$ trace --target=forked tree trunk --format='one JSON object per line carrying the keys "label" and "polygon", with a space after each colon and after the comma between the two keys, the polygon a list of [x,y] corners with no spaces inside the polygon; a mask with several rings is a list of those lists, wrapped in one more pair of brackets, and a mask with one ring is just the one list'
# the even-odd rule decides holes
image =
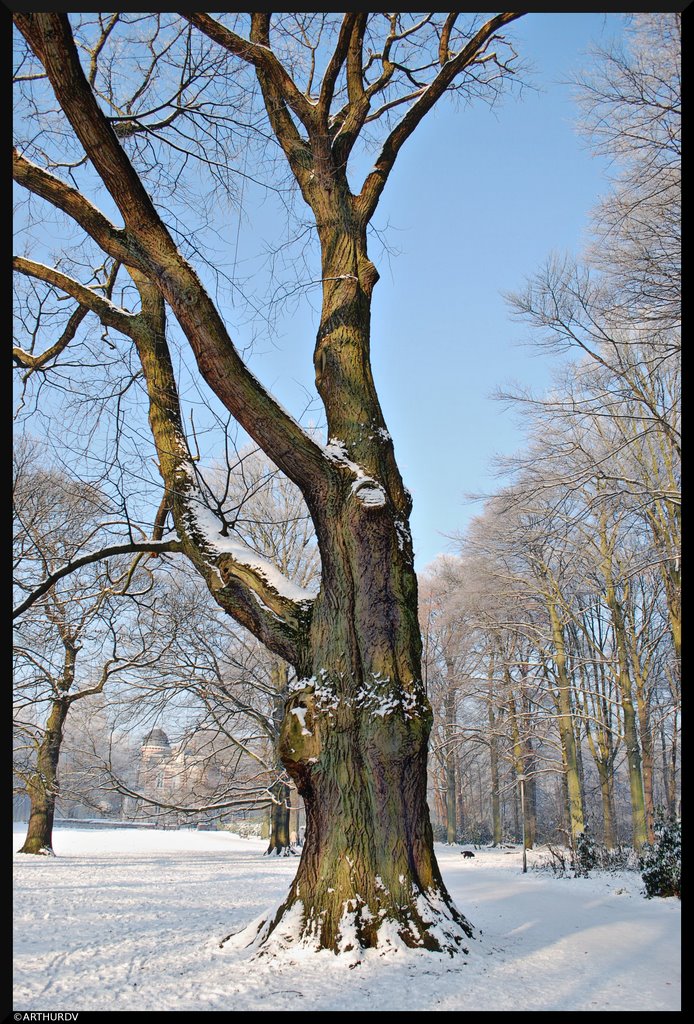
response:
{"label": "forked tree trunk", "polygon": [[38,749],[36,768],[27,785],[27,791],[30,798],[30,815],[26,840],[18,852],[28,854],[53,855],[52,836],[56,800],[58,792],[57,772],[64,725],[69,705],[68,697],[64,697],[53,701],[45,731]]}
{"label": "forked tree trunk", "polygon": [[[278,748],[283,762],[305,802],[306,836],[299,868],[286,901],[274,916],[257,925],[255,939],[265,951],[295,943],[358,955],[361,948],[405,946],[456,952],[472,934],[472,928],[450,901],[436,862],[426,796],[427,744],[432,722],[431,708],[422,683],[416,576],[408,522],[411,500],[402,483],[375,390],[369,362],[370,294],[378,275],[366,255],[365,231],[350,226],[348,205],[334,195],[317,217],[323,255],[324,302],[315,355],[316,381],[328,415],[329,453],[337,470],[331,490],[309,501],[322,559],[322,587],[313,607],[308,648],[308,677],[299,681],[287,704]],[[245,944],[251,936],[247,932],[233,944]]]}

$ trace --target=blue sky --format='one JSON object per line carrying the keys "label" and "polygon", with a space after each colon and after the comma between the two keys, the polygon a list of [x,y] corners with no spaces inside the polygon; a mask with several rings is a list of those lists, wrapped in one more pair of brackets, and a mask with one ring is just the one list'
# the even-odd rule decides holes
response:
{"label": "blue sky", "polygon": [[[375,380],[400,467],[414,500],[412,529],[418,570],[449,548],[447,535],[461,530],[480,507],[464,501],[465,493],[489,492],[497,485],[490,462],[495,453],[510,454],[522,444],[522,435],[512,413],[490,397],[496,388],[515,382],[540,389],[549,382],[550,359],[520,345],[524,327],[511,319],[501,292],[518,290],[553,250],[579,252],[586,240],[589,212],[607,186],[604,161],[593,158],[575,130],[577,112],[567,80],[588,63],[587,49],[624,32],[624,14],[529,14],[506,28],[522,61],[532,67],[524,76],[531,87],[505,97],[492,109],[480,101],[465,109],[444,98],[422,122],[399,154],[373,222],[397,253],[388,257],[373,238],[370,253],[381,275],[373,301],[372,358]],[[262,307],[278,284],[262,265],[261,254],[288,237],[286,214],[272,193],[248,186],[212,218],[209,258],[238,280],[238,287],[219,294],[220,308],[236,343],[263,384],[306,425],[322,420],[314,388],[312,354],[318,321],[319,269],[317,258],[306,268],[298,262],[279,275],[299,287],[272,335],[260,319],[251,322],[238,293],[250,289]],[[107,214],[120,219],[101,187],[93,197]],[[198,398],[181,380],[181,391],[193,402]],[[239,224],[238,199],[245,209]]]}
{"label": "blue sky", "polygon": [[[398,254],[387,259],[372,242],[372,255],[382,276],[374,292],[372,356],[375,379],[404,480],[414,495],[412,526],[418,570],[449,546],[445,535],[462,529],[479,507],[464,503],[465,492],[487,492],[496,485],[489,461],[495,453],[511,453],[523,440],[512,413],[490,398],[495,387],[515,381],[540,388],[549,381],[550,361],[520,344],[525,329],[511,318],[500,292],[519,289],[553,250],[579,252],[586,239],[589,211],[606,187],[605,162],[592,157],[575,130],[576,111],[567,79],[588,62],[587,49],[623,32],[623,15],[530,14],[507,29],[524,61],[534,66],[527,78],[536,87],[506,98],[492,110],[481,102],[464,110],[444,101],[424,120],[401,152],[374,219]],[[311,352],[317,319],[304,304],[282,325],[273,344],[259,344],[251,362],[258,376],[296,416],[312,386]],[[248,209],[255,232],[271,228]],[[241,257],[249,243],[244,231],[240,240]]]}

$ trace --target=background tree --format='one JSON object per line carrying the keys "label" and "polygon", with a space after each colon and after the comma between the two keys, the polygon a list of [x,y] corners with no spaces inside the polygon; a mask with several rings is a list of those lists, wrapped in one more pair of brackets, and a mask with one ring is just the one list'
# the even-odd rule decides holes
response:
{"label": "background tree", "polygon": [[[132,626],[136,600],[152,586],[147,571],[121,559],[96,562],[59,580],[20,620],[14,647],[15,729],[20,739],[16,769],[31,800],[28,832],[20,853],[52,854],[52,830],[59,787],[58,770],[64,731],[70,709],[79,701],[102,694],[106,683],[146,659],[145,649]],[[25,590],[38,568],[42,576],[49,577],[59,568],[74,561],[103,519],[104,498],[96,489],[37,466],[26,444],[19,442],[15,450],[13,491],[15,532],[15,587]]]}

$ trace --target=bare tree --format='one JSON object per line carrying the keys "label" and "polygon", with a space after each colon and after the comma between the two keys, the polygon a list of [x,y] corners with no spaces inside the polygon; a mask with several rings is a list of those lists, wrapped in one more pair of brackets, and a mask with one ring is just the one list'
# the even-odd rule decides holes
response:
{"label": "bare tree", "polygon": [[[328,443],[322,446],[278,404],[243,363],[223,315],[196,271],[195,230],[183,231],[167,207],[186,168],[171,133],[193,119],[197,130],[187,147],[200,157],[202,136],[220,112],[218,99],[210,113],[179,72],[188,58],[165,57],[162,44],[132,32],[134,80],[121,75],[109,49],[115,33],[129,28],[102,17],[83,20],[75,33],[66,14],[17,14],[15,20],[31,51],[20,84],[28,91],[50,87],[58,104],[50,130],[14,153],[15,178],[32,195],[62,212],[111,268],[117,263],[135,286],[109,288],[80,282],[81,253],[59,263],[40,252],[15,258],[17,272],[65,295],[133,343],[127,355],[147,389],[150,425],[165,491],[153,535],[158,540],[170,515],[177,535],[172,543],[192,562],[220,606],[294,669],[297,681],[285,706],[279,746],[282,761],[306,801],[307,841],[287,900],[254,937],[267,941],[288,914],[301,916],[297,939],[338,952],[388,943],[394,933],[407,945],[456,952],[473,929],[450,901],[435,860],[426,799],[426,754],[432,714],[422,682],[416,582],[409,525],[411,501],[398,469],[370,369],[370,305],[378,273],[367,251],[367,229],[403,144],[445,93],[494,99],[513,69],[515,53],[501,32],[521,14],[508,12],[484,19],[452,14],[230,15],[218,20],[199,12],[173,22],[171,47],[212,60],[233,98],[232,82],[263,97],[262,131],[278,146],[315,224],[320,254],[322,309],[314,356],[316,386],[327,417]],[[220,505],[211,502],[183,418],[167,319],[178,324],[197,362],[196,376],[303,494],[312,519],[321,556],[321,585],[317,597],[287,580],[275,565],[245,544]],[[349,159],[367,135],[376,143],[374,166],[356,190],[348,177]],[[176,66],[175,88],[157,96],[159,69]],[[97,207],[107,193],[123,221],[120,227]],[[161,138],[162,171],[148,158],[148,146]],[[77,163],[86,167],[79,189],[67,181]],[[141,99],[149,90],[156,103],[143,111]]]}
{"label": "bare tree", "polygon": [[[70,709],[80,700],[102,694],[106,683],[146,659],[144,646],[127,636],[126,620],[135,600],[150,588],[149,572],[121,559],[99,561],[55,584],[18,623],[14,649],[15,729],[22,738],[19,747],[22,766],[18,771],[31,802],[28,832],[20,853],[52,854],[52,830],[59,787],[58,772],[63,735]],[[73,561],[80,548],[87,543],[103,510],[103,498],[96,489],[38,467],[24,445],[18,444],[15,459],[14,502],[15,530],[15,586],[22,587],[39,564],[47,577],[59,566]]]}

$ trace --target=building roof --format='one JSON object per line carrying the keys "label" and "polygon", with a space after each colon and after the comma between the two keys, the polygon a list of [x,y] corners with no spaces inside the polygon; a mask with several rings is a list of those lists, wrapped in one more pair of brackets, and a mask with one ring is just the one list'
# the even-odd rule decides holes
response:
{"label": "building roof", "polygon": [[168,738],[165,732],[159,728],[154,728],[143,738],[142,745],[143,747],[150,746],[163,746],[168,748],[170,746]]}

